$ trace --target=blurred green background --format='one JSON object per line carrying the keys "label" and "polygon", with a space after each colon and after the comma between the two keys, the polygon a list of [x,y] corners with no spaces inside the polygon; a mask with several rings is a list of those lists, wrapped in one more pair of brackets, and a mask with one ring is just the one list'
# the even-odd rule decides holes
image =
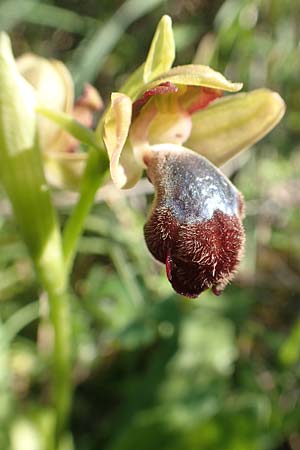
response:
{"label": "blurred green background", "polygon": [[[85,81],[89,80],[98,88],[105,100],[144,59],[158,20],[165,13],[172,15],[177,46],[177,64],[190,63],[193,59],[223,72],[233,81],[244,81],[244,91],[264,86],[278,91],[287,102],[287,112],[282,122],[271,134],[249,151],[239,157],[226,169],[246,198],[247,214],[245,221],[247,243],[243,263],[236,279],[218,299],[209,292],[192,301],[175,295],[167,281],[162,267],[153,262],[145,247],[142,228],[151,197],[148,186],[144,181],[130,193],[106,190],[88,218],[72,277],[73,376],[75,400],[70,422],[76,450],[300,450],[300,301],[300,0],[127,0],[48,0],[1,0],[0,5],[0,28],[9,32],[16,56],[30,50],[40,55],[64,60],[71,70],[79,94]],[[51,416],[47,406],[49,397],[49,327],[45,305],[24,246],[20,240],[4,194],[0,191],[0,450],[40,450],[48,438]],[[56,192],[55,197],[63,223],[73,199],[69,194]]]}

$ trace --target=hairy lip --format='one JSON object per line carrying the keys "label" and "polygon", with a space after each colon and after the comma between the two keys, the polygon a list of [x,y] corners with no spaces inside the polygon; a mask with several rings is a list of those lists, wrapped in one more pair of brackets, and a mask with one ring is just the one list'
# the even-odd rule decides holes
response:
{"label": "hairy lip", "polygon": [[145,240],[150,251],[155,258],[166,265],[166,274],[175,291],[182,295],[194,298],[207,289],[211,288],[215,294],[219,295],[234,275],[240,260],[244,241],[244,233],[241,220],[241,213],[243,209],[243,201],[241,195],[227,179],[204,158],[188,151],[178,154],[157,152],[148,162],[148,171],[155,187],[156,194],[153,206],[144,228]]}

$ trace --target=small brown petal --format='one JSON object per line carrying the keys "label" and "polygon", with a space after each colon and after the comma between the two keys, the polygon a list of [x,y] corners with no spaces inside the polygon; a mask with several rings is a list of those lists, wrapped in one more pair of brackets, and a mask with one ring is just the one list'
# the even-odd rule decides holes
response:
{"label": "small brown petal", "polygon": [[75,106],[81,106],[86,107],[93,111],[98,111],[102,109],[104,105],[101,97],[99,93],[96,88],[91,85],[87,83],[86,85],[85,83],[84,89],[82,94],[77,100],[75,104]]}

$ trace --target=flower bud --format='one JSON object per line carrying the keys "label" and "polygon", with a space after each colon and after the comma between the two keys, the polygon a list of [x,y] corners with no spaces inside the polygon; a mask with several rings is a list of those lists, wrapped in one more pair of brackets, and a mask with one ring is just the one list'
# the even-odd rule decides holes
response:
{"label": "flower bud", "polygon": [[148,176],[155,188],[155,200],[144,229],[145,240],[150,251],[157,260],[166,264],[167,276],[173,287],[179,294],[191,297],[196,297],[206,289],[211,288],[216,295],[220,294],[228,282],[232,279],[238,265],[243,250],[244,234],[242,223],[243,209],[243,200],[241,195],[228,179],[214,166],[207,159],[179,146],[177,150],[162,149],[150,152],[144,157]]}

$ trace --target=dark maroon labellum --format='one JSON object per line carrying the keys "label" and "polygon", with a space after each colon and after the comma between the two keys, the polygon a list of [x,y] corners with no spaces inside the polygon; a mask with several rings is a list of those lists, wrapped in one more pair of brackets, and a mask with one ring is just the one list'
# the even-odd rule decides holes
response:
{"label": "dark maroon labellum", "polygon": [[233,277],[239,262],[243,248],[244,238],[244,233],[241,219],[243,214],[243,200],[241,195],[226,177],[205,158],[187,150],[169,151],[155,151],[145,158],[148,176],[155,188],[155,199],[144,229],[145,240],[150,251],[155,258],[166,265],[167,276],[174,289],[180,294],[190,297],[196,297],[206,289],[211,288],[215,294],[219,295],[227,284]]}

